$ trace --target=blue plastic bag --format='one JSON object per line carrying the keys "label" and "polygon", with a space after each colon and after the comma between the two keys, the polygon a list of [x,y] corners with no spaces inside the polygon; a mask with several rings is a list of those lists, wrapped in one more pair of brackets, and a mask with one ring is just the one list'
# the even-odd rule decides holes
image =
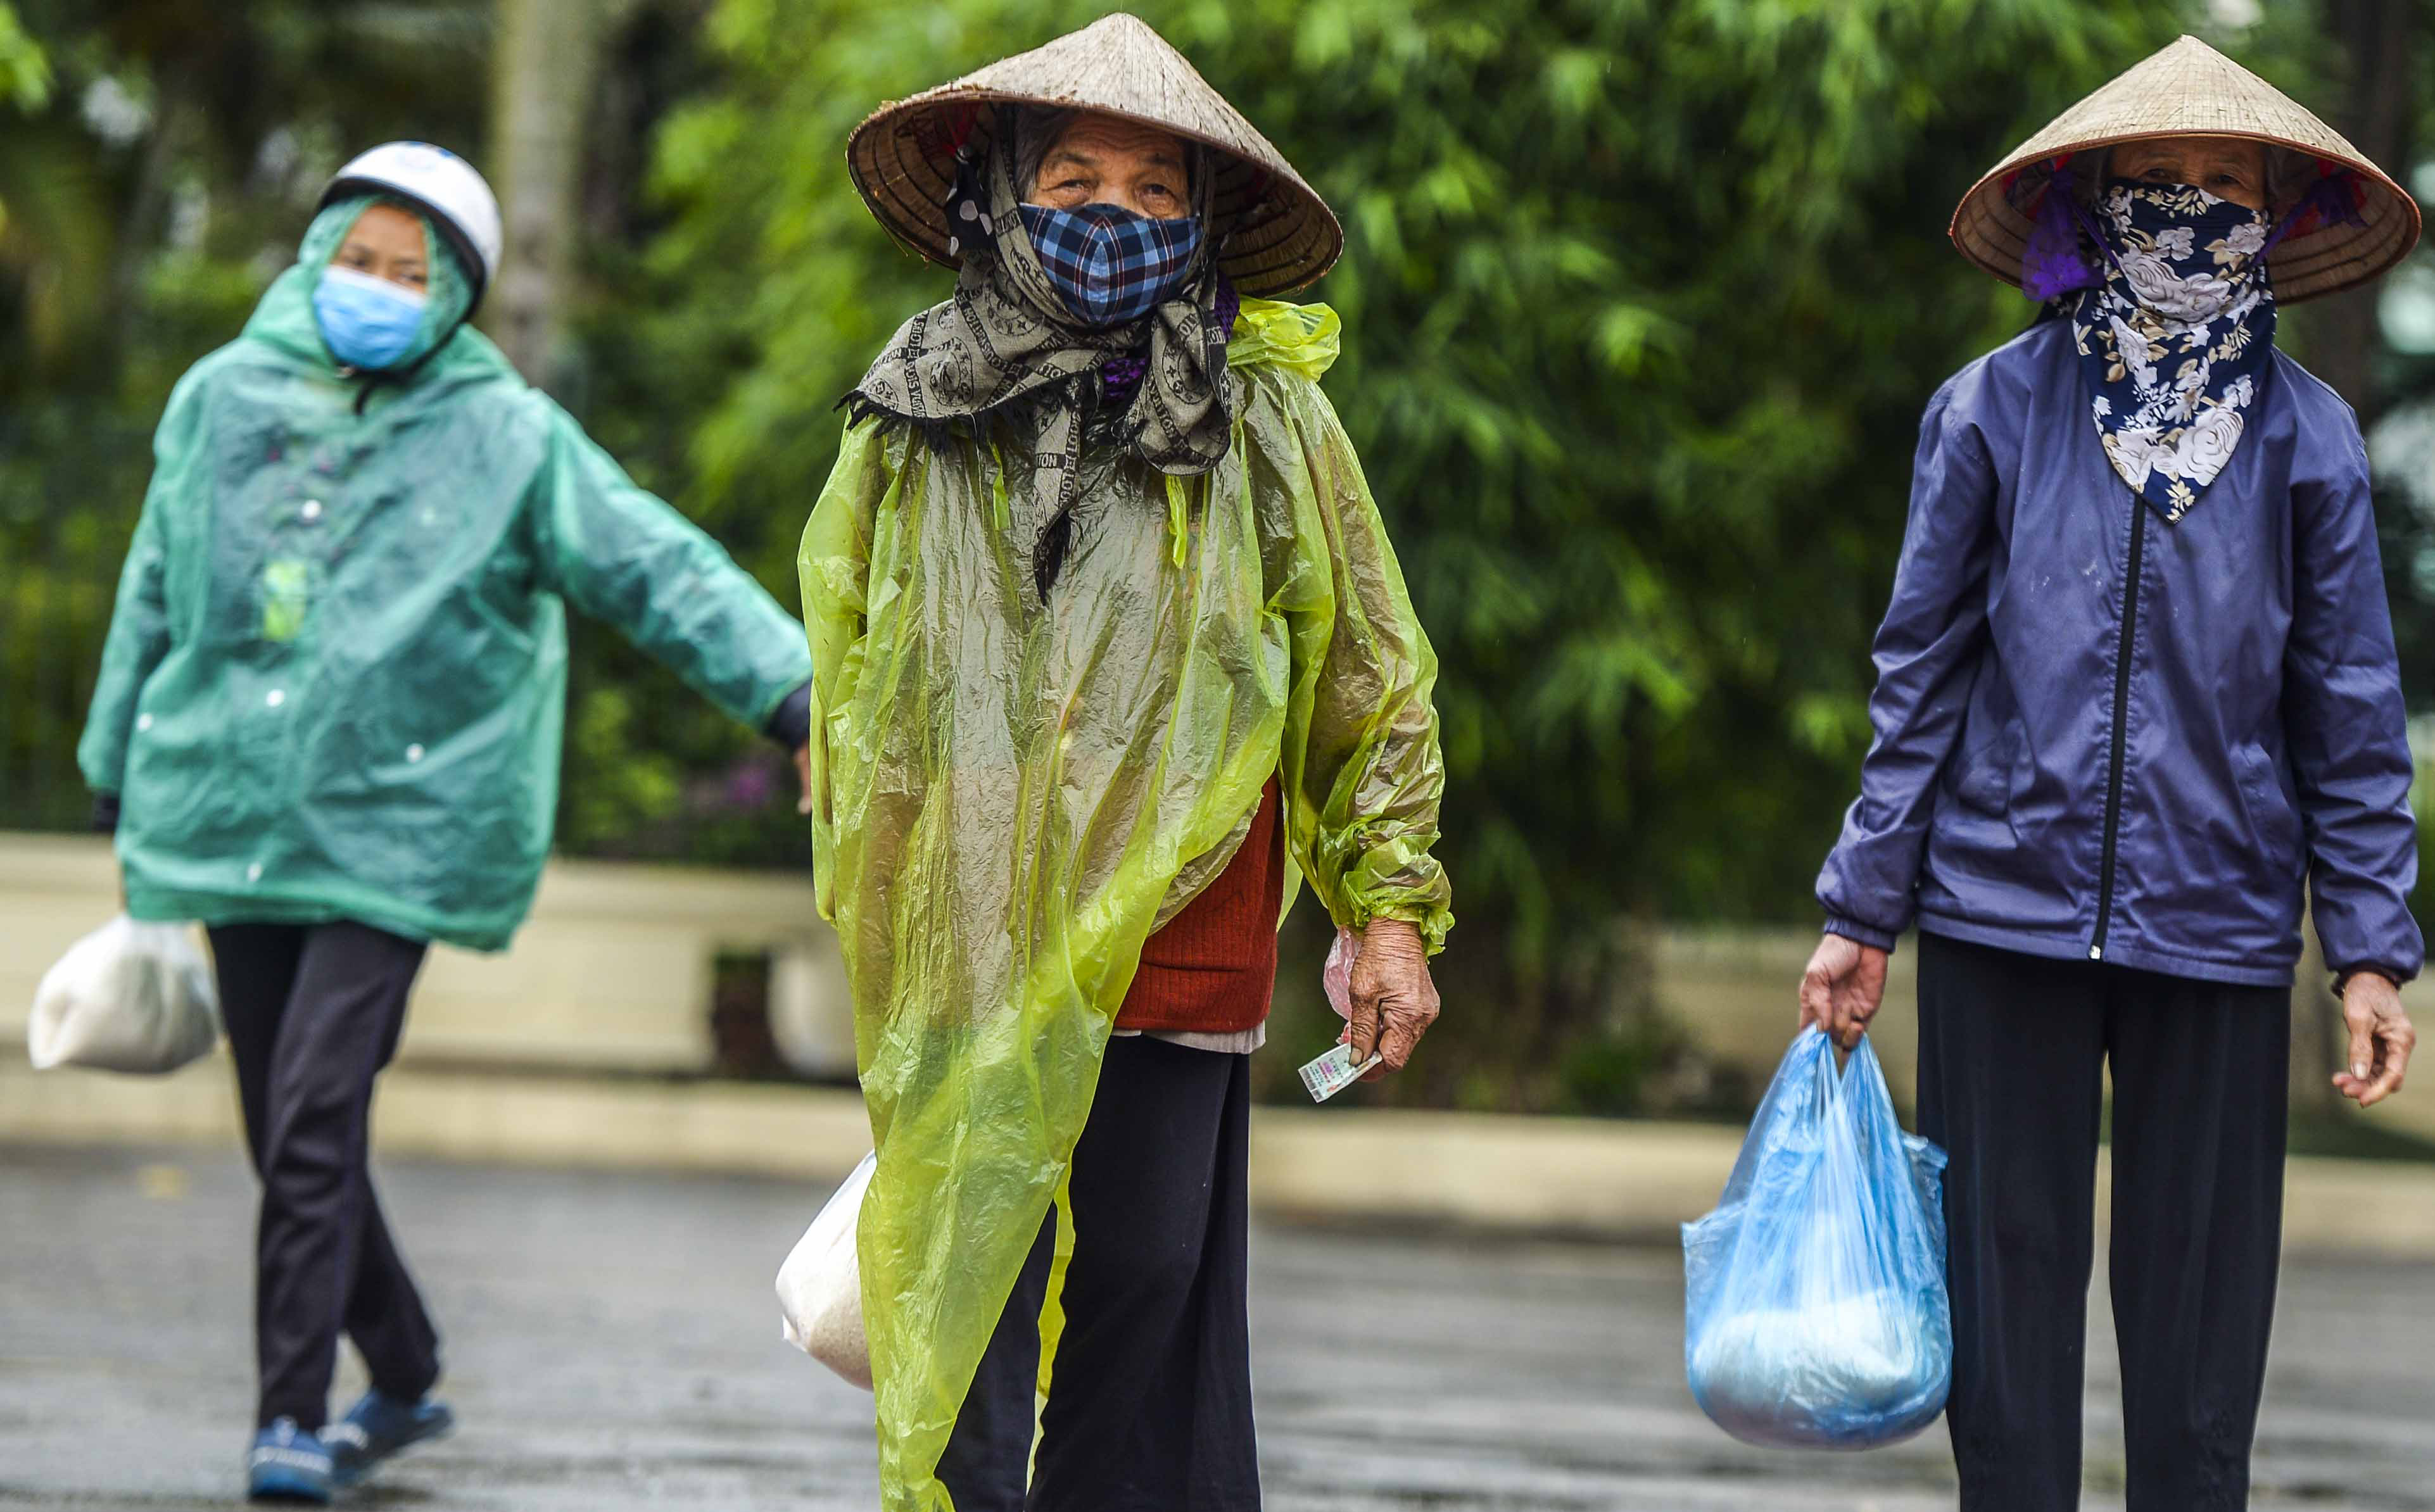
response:
{"label": "blue plastic bag", "polygon": [[1686,1275],[1686,1369],[1692,1393],[1709,1417],[1736,1438],[1766,1446],[1861,1449],[1896,1442],[1922,1430],[1943,1411],[1949,1384],[1952,1349],[1941,1183],[1946,1156],[1936,1145],[1899,1127],[1879,1065],[1865,1038],[1839,1075],[1832,1042],[1813,1026],[1796,1038],[1759,1108],[1716,1211],[1683,1228]]}

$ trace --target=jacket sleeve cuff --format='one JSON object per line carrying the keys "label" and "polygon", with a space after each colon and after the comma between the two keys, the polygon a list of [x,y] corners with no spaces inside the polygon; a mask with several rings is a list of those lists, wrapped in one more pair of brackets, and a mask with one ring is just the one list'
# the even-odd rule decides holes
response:
{"label": "jacket sleeve cuff", "polygon": [[798,687],[782,701],[764,725],[764,732],[790,753],[807,745],[810,730],[811,684],[808,680]]}
{"label": "jacket sleeve cuff", "polygon": [[2375,974],[2386,978],[2397,988],[2407,985],[2418,973],[2372,961],[2368,961],[2335,968],[2332,976],[2332,988],[2336,996],[2340,996],[2352,977],[2363,973]]}
{"label": "jacket sleeve cuff", "polygon": [[95,792],[91,811],[90,827],[95,833],[113,834],[121,817],[121,799],[118,794],[111,792]]}
{"label": "jacket sleeve cuff", "polygon": [[1825,919],[1822,933],[1835,935],[1890,954],[1896,949],[1897,935],[1841,916],[1830,916]]}

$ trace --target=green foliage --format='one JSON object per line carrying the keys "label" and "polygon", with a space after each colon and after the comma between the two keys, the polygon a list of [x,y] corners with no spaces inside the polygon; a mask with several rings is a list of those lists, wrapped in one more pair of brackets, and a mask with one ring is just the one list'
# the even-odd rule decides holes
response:
{"label": "green foliage", "polygon": [[23,111],[40,110],[47,99],[50,80],[48,62],[43,49],[26,33],[10,4],[0,3],[0,105],[12,105]]}

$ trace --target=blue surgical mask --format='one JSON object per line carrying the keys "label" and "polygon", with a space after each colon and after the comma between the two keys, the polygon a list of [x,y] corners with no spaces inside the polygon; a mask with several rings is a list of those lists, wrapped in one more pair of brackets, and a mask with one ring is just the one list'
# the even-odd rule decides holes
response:
{"label": "blue surgical mask", "polygon": [[1137,319],[1175,295],[1190,266],[1200,234],[1197,217],[1158,219],[1101,202],[1071,210],[1027,204],[1020,207],[1025,228],[1040,264],[1077,319],[1095,327]]}
{"label": "blue surgical mask", "polygon": [[382,369],[398,361],[412,346],[424,316],[425,296],[384,279],[342,266],[325,266],[315,289],[313,302],[319,327],[331,354],[340,365],[362,369]]}

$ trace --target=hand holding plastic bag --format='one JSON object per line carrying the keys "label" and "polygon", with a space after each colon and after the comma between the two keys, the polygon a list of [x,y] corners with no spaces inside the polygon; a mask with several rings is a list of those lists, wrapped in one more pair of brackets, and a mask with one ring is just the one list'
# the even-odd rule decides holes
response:
{"label": "hand holding plastic bag", "polygon": [[128,1073],[159,1074],[172,1072],[212,1051],[219,1031],[216,992],[209,962],[194,941],[190,925],[138,921],[123,914],[75,943],[44,975],[38,988],[27,1031],[29,1060],[38,1071],[64,1064]]}
{"label": "hand holding plastic bag", "polygon": [[859,1212],[875,1163],[875,1154],[867,1155],[829,1199],[782,1266],[775,1284],[782,1308],[782,1336],[850,1383],[869,1391],[874,1384],[862,1310],[856,1243]]}
{"label": "hand holding plastic bag", "polygon": [[1349,1023],[1352,1017],[1351,981],[1353,970],[1361,950],[1360,936],[1353,930],[1340,926],[1322,967],[1322,988],[1329,1005],[1338,1016]]}
{"label": "hand holding plastic bag", "polygon": [[1944,1407],[1952,1353],[1941,1182],[1945,1154],[1928,1141],[1901,1131],[1874,1051],[1864,1038],[1839,1076],[1830,1041],[1813,1026],[1796,1038],[1757,1113],[1717,1210],[1684,1229],[1686,1276],[1686,1367],[1692,1392],[1709,1417],[1736,1438],[1770,1446],[1863,1449],[1895,1442],[1926,1428]]}

